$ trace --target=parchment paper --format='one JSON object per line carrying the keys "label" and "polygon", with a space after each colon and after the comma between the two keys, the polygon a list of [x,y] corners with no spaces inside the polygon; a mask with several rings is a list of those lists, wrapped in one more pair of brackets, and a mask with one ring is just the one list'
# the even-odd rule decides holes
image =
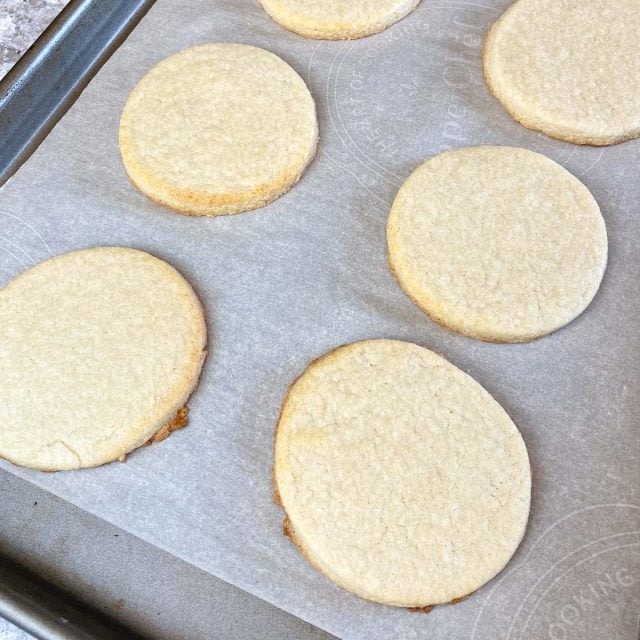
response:
{"label": "parchment paper", "polygon": [[[46,474],[2,466],[174,554],[343,638],[513,639],[517,638],[637,640],[640,608],[640,448],[638,417],[640,312],[640,140],[604,149],[575,147],[525,130],[505,113],[483,84],[480,56],[483,35],[509,0],[460,1],[424,0],[413,14],[385,33],[355,42],[315,42],[289,33],[271,21],[254,0],[160,0],[28,162],[0,193],[0,264],[2,283],[51,255],[97,244],[139,247],[172,263],[192,282],[207,310],[211,339],[202,382],[190,402],[190,425],[165,441],[131,455],[127,462],[79,472]],[[461,605],[438,607],[428,616],[368,603],[340,590],[312,569],[281,532],[282,511],[271,502],[272,433],[285,389],[310,361],[339,344],[371,337],[403,338],[434,349],[473,375],[502,403],[523,432],[533,465],[534,489],[530,525],[524,542],[505,572]],[[600,292],[586,313],[568,327],[531,345],[488,345],[447,332],[426,318],[401,291],[386,266],[385,224],[392,199],[403,180],[425,158],[450,147],[487,143],[519,145],[548,154],[582,179],[601,205],[610,237],[610,264]],[[151,65],[183,47],[210,41],[237,41],[264,47],[283,57],[305,78],[318,103],[321,137],[319,154],[297,187],[271,205],[255,212],[215,219],[188,218],[155,206],[127,183],[117,147],[117,123],[126,96]]]}

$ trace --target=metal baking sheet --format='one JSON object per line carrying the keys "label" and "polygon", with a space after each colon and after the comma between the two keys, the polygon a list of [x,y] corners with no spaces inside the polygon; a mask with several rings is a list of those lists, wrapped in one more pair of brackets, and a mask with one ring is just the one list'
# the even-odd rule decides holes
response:
{"label": "metal baking sheet", "polygon": [[[384,33],[355,42],[314,42],[289,33],[271,21],[254,0],[159,0],[31,158],[0,192],[0,277],[3,282],[50,255],[90,245],[126,245],[146,250],[173,263],[193,284],[206,308],[211,333],[210,352],[200,386],[190,402],[190,427],[120,463],[82,472],[46,474],[2,466],[195,565],[343,638],[515,639],[524,638],[613,638],[637,640],[640,608],[640,440],[638,436],[640,269],[640,140],[604,149],[568,145],[523,129],[502,110],[483,84],[480,55],[484,32],[508,5],[508,0],[424,0],[412,15]],[[311,359],[342,343],[370,337],[395,337],[433,348],[473,375],[502,403],[523,432],[533,464],[534,488],[530,526],[521,548],[503,573],[462,604],[438,607],[427,616],[364,602],[333,585],[312,569],[281,533],[282,511],[271,502],[272,433],[285,389]],[[443,149],[472,144],[512,144],[546,153],[582,179],[601,205],[610,238],[610,263],[599,294],[583,316],[558,333],[528,345],[491,345],[455,335],[429,321],[403,294],[386,268],[384,223],[398,186],[421,161]],[[116,130],[124,100],[142,74],[163,57],[186,46],[210,41],[237,41],[264,47],[283,57],[304,77],[317,101],[321,134],[320,153],[296,189],[260,211],[217,219],[186,218],[152,204],[128,184],[119,159]]]}
{"label": "metal baking sheet", "polygon": [[155,0],[120,0],[116,3],[107,3],[96,0],[71,0],[33,45],[0,82],[0,186],[4,183],[30,155],[82,91],[97,70],[121,43]]}

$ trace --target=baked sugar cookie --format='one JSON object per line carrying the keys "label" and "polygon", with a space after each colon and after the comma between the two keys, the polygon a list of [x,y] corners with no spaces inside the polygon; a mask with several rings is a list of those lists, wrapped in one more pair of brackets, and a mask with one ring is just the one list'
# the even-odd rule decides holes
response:
{"label": "baked sugar cookie", "polygon": [[160,62],[140,81],[126,102],[120,124],[120,147],[125,168],[133,184],[152,200],[182,213],[194,215],[220,215],[236,213],[264,206],[286,192],[298,181],[315,154],[318,136],[315,104],[303,80],[290,66],[274,54],[252,46],[225,43],[198,46],[181,51]]}
{"label": "baked sugar cookie", "polygon": [[433,157],[417,168],[401,188],[393,204],[387,227],[388,249],[390,266],[401,286],[418,306],[436,321],[450,329],[483,340],[499,342],[524,342],[543,336],[565,325],[582,313],[596,294],[606,268],[608,247],[606,229],[597,203],[584,185],[567,171],[543,155],[519,148],[486,146],[453,150]]}
{"label": "baked sugar cookie", "polygon": [[22,466],[51,471],[92,467],[118,459],[152,439],[163,439],[172,430],[185,425],[185,404],[197,383],[205,355],[206,329],[202,307],[192,288],[172,266],[144,252],[123,248],[95,248],[59,255],[26,271],[0,290],[0,412],[0,457]]}
{"label": "baked sugar cookie", "polygon": [[290,389],[284,402],[276,433],[274,479],[278,495],[287,515],[285,530],[310,562],[338,585],[364,598],[399,607],[422,607],[456,600],[475,591],[504,568],[523,538],[529,512],[531,481],[527,450],[518,430],[501,406],[473,379],[435,353],[413,344],[388,340],[371,340],[344,346],[313,362]]}
{"label": "baked sugar cookie", "polygon": [[361,38],[384,30],[411,12],[418,4],[420,0],[259,0],[267,13],[277,22],[287,29],[309,38],[337,40]]}
{"label": "baked sugar cookie", "polygon": [[640,136],[640,5],[637,0],[517,0],[490,29],[484,48],[484,72],[490,89],[514,118],[527,127],[557,138],[578,144],[609,145]]}

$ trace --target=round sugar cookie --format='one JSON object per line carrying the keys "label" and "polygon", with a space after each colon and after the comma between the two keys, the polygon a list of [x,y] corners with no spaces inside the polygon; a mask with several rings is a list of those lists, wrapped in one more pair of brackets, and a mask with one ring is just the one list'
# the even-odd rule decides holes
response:
{"label": "round sugar cookie", "polygon": [[219,43],[198,46],[181,51],[163,60],[144,76],[128,98],[121,118],[119,140],[124,166],[133,184],[153,201],[185,214],[211,216],[237,213],[266,205],[287,191],[298,181],[315,154],[318,136],[315,103],[303,80],[290,66],[277,56],[260,48],[240,44]]}
{"label": "round sugar cookie", "polygon": [[384,30],[410,13],[421,0],[259,0],[266,12],[277,22],[287,29],[308,38],[337,40],[361,38]]}
{"label": "round sugar cookie", "polygon": [[490,89],[511,115],[525,126],[559,139],[579,144],[610,145],[640,136],[640,5],[637,0],[518,0],[498,19],[489,32],[484,49],[484,73]]}
{"label": "round sugar cookie", "polygon": [[457,600],[475,591],[504,568],[523,538],[529,513],[531,480],[527,450],[518,430],[504,410],[479,383],[440,356],[414,344],[389,340],[368,340],[341,347],[312,363],[291,387],[284,402],[276,433],[274,476],[277,494],[286,512],[285,530],[309,561],[336,584],[364,598],[393,606],[419,608]]}
{"label": "round sugar cookie", "polygon": [[415,303],[435,321],[452,330],[482,340],[497,342],[524,342],[543,336],[565,325],[582,313],[596,294],[607,264],[607,232],[598,205],[586,187],[565,169],[543,155],[519,148],[486,146],[456,149],[433,157],[417,168],[400,189],[393,204],[387,226],[388,252],[391,269],[402,287]]}
{"label": "round sugar cookie", "polygon": [[159,440],[186,424],[186,402],[197,383],[205,356],[206,328],[202,306],[188,282],[169,264],[146,253],[126,248],[104,247],[76,251],[55,257],[30,268],[0,290],[0,393],[0,456],[18,465],[50,471],[92,467],[116,460],[151,440]]}

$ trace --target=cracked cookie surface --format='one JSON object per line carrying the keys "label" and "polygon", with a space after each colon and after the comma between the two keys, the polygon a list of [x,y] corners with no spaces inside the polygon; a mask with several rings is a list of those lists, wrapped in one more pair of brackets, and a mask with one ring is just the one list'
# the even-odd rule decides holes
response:
{"label": "cracked cookie surface", "polygon": [[417,6],[420,0],[259,0],[266,12],[277,22],[287,29],[309,38],[320,39],[356,39],[382,31],[407,15]]}
{"label": "cracked cookie surface", "polygon": [[610,145],[640,136],[640,6],[637,0],[518,0],[499,18],[488,34],[484,49],[484,73],[488,86],[512,117],[528,128],[542,132],[552,137],[579,144]]}
{"label": "cracked cookie surface", "polygon": [[173,54],[156,65],[142,78],[127,100],[120,122],[119,141],[123,162],[131,182],[151,200],[179,212],[191,215],[226,215],[257,208],[266,205],[290,189],[298,180],[315,155],[318,137],[315,103],[304,81],[285,61],[264,49],[236,43],[216,43],[192,47]]}
{"label": "cracked cookie surface", "polygon": [[61,254],[24,272],[0,290],[0,401],[2,424],[0,431],[0,456],[16,464],[51,471],[95,466],[121,458],[159,433],[163,435],[187,411],[181,411],[197,383],[205,355],[206,327],[202,307],[191,286],[172,266],[144,252],[124,248],[102,247]]}
{"label": "cracked cookie surface", "polygon": [[580,181],[559,165],[543,155],[522,148],[486,146],[457,149],[432,157],[415,170],[399,190],[392,207],[387,226],[388,254],[391,269],[402,287],[414,302],[435,321],[452,330],[482,340],[498,342],[526,342],[550,333],[569,323],[588,307],[599,287],[607,265],[608,243],[604,220],[592,195]]}
{"label": "cracked cookie surface", "polygon": [[522,539],[528,518],[531,486],[529,462],[524,441],[508,415],[479,383],[435,353],[413,344],[389,340],[370,340],[341,347],[312,363],[287,392],[276,433],[274,483],[287,516],[284,529],[308,560],[319,570],[342,587],[366,599],[401,607],[421,608],[458,599],[481,587],[506,565]]}

